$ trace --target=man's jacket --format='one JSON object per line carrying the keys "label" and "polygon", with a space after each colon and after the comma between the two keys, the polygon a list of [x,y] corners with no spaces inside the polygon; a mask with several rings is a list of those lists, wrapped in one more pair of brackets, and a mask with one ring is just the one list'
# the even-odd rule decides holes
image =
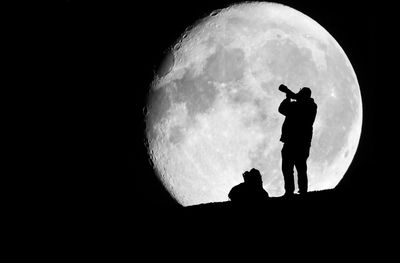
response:
{"label": "man's jacket", "polygon": [[313,132],[313,124],[316,116],[317,110],[317,106],[313,99],[310,98],[302,102],[298,101],[292,101],[287,97],[280,105],[278,111],[286,117],[282,127],[282,134],[280,140],[285,143],[292,143],[310,146]]}

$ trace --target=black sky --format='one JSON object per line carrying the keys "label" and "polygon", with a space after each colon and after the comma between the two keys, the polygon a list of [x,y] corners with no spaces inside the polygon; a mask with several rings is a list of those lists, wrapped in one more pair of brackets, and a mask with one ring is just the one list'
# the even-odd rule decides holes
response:
{"label": "black sky", "polygon": [[[70,160],[74,167],[69,169],[74,171],[69,178],[71,184],[81,189],[91,189],[95,192],[88,191],[88,195],[98,195],[103,202],[119,202],[124,205],[131,203],[154,207],[169,207],[176,204],[163,188],[153,173],[148,161],[143,143],[143,133],[144,125],[142,112],[148,87],[153,78],[153,74],[168,48],[173,45],[186,28],[212,11],[229,6],[234,1],[128,1],[118,4],[113,1],[96,1],[89,4],[71,0],[66,2],[51,16],[57,24],[49,26],[52,20],[46,22],[49,32],[55,31],[55,44],[52,48],[58,59],[57,75],[61,78],[61,88],[66,106],[63,117],[75,125],[69,131],[70,146],[66,152],[74,155]],[[374,119],[376,105],[374,99],[375,77],[375,18],[371,14],[372,6],[349,4],[349,1],[278,1],[309,16],[325,28],[337,41],[345,51],[354,68],[360,85],[363,102],[363,115],[364,119],[360,143],[354,160],[340,186],[348,194],[361,192],[372,185],[374,166]]]}

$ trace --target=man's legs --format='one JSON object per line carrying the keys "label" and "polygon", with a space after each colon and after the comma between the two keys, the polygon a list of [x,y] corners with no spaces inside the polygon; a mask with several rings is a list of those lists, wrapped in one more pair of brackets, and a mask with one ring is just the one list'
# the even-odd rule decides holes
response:
{"label": "man's legs", "polygon": [[288,195],[293,194],[295,188],[294,185],[294,170],[293,172],[295,161],[294,163],[293,152],[293,148],[289,146],[291,145],[285,144],[284,144],[281,152],[282,156],[282,171],[284,179],[285,195]]}
{"label": "man's legs", "polygon": [[302,194],[307,193],[308,189],[307,167],[307,159],[309,155],[309,147],[303,147],[305,148],[300,148],[297,154],[296,155],[295,161],[296,171],[297,169],[298,183],[299,193]]}

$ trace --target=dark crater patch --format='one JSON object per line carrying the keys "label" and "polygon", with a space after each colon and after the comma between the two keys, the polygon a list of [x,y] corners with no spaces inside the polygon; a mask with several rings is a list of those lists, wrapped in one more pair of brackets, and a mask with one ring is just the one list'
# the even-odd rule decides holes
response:
{"label": "dark crater patch", "polygon": [[211,108],[215,101],[217,96],[218,92],[213,83],[209,81],[206,75],[202,74],[198,76],[194,76],[191,71],[187,71],[181,79],[176,81],[177,89],[171,94],[174,102],[185,103],[188,113],[189,117],[193,117],[197,114],[207,112]]}
{"label": "dark crater patch", "polygon": [[170,128],[169,133],[169,139],[170,143],[174,144],[175,145],[179,143],[183,140],[184,136],[183,129],[182,127],[177,125]]}
{"label": "dark crater patch", "polygon": [[165,56],[160,64],[160,65],[157,70],[156,73],[159,78],[163,77],[169,73],[172,68],[174,64],[174,57],[172,52],[170,50]]}
{"label": "dark crater patch", "polygon": [[242,49],[236,48],[230,49],[228,50],[218,45],[216,52],[208,58],[205,68],[205,74],[210,80],[220,82],[227,82],[240,80],[243,77],[244,71],[245,55]]}
{"label": "dark crater patch", "polygon": [[161,119],[165,117],[168,111],[171,106],[171,101],[168,92],[167,87],[164,86],[156,89],[153,87],[150,91],[148,97],[146,112],[146,128],[149,138],[156,138],[155,126]]}

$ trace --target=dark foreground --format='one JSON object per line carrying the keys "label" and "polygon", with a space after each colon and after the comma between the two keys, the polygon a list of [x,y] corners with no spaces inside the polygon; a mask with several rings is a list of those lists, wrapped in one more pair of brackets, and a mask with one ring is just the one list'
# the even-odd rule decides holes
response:
{"label": "dark foreground", "polygon": [[237,204],[229,201],[225,202],[209,203],[186,207],[178,207],[173,209],[148,212],[142,230],[146,233],[166,242],[173,237],[183,241],[183,245],[205,239],[208,243],[219,239],[229,243],[246,242],[242,245],[250,244],[261,238],[262,242],[284,242],[288,240],[292,242],[303,242],[311,237],[315,240],[328,240],[332,242],[339,238],[341,244],[369,240],[380,227],[375,219],[379,216],[371,200],[343,194],[335,190],[325,190],[327,191],[309,192],[304,196],[296,195],[291,198],[278,197],[256,204]]}
{"label": "dark foreground", "polygon": [[312,259],[324,262],[333,260],[343,262],[359,258],[369,259],[372,252],[376,254],[385,242],[385,216],[377,209],[382,203],[374,204],[376,197],[352,193],[348,194],[334,190],[307,193],[304,197],[296,195],[290,199],[281,197],[271,198],[258,204],[237,204],[230,202],[209,203],[186,207],[178,206],[161,208],[147,205],[139,209],[140,202],[136,202],[136,207],[128,206],[116,209],[123,213],[109,213],[102,215],[108,220],[99,220],[103,223],[96,226],[97,218],[85,225],[95,231],[82,231],[90,234],[90,240],[98,241],[87,243],[80,232],[78,241],[84,244],[83,248],[93,247],[98,256],[111,250],[112,262],[118,261],[119,257],[135,260],[140,257],[148,261],[152,260],[192,262],[202,261],[213,262],[217,260],[224,262],[257,262],[261,260],[268,262],[286,262],[291,260],[302,261]]}

